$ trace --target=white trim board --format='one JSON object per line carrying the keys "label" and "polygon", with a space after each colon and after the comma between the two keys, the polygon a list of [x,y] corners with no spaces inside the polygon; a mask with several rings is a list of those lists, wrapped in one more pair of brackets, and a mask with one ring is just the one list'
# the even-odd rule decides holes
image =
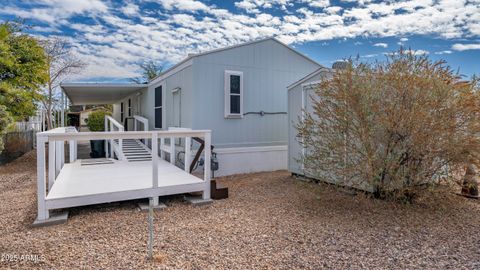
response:
{"label": "white trim board", "polygon": [[299,85],[302,84],[313,77],[323,72],[327,73],[328,72],[336,72],[332,69],[326,68],[324,67],[322,67],[318,69],[311,73],[299,80],[295,82],[288,86],[287,85],[287,90],[290,90]]}
{"label": "white trim board", "polygon": [[238,153],[259,152],[279,151],[283,151],[288,150],[288,145],[280,145],[276,146],[264,146],[246,147],[242,147],[222,148],[215,148],[214,151],[215,152],[219,154],[229,154]]}

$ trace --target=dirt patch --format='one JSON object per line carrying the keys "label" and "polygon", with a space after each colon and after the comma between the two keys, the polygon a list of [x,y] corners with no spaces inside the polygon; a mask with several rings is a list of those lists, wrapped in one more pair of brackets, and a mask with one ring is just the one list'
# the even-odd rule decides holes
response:
{"label": "dirt patch", "polygon": [[155,249],[153,261],[147,260],[147,214],[137,211],[135,202],[126,202],[71,209],[69,221],[62,225],[35,229],[30,226],[36,216],[35,177],[36,171],[34,153],[29,153],[12,163],[0,168],[0,252],[3,260],[0,264],[0,268],[108,268],[112,269],[139,268],[190,269],[357,269],[361,268],[384,269],[480,269],[480,201],[470,200],[448,193],[432,196],[427,193],[412,205],[373,200],[362,194],[352,195],[337,191],[333,187],[298,181],[286,172],[258,173],[221,178],[221,182],[230,188],[230,198],[207,206],[195,207],[188,205],[177,196],[171,197],[166,201],[168,208],[155,214]]}

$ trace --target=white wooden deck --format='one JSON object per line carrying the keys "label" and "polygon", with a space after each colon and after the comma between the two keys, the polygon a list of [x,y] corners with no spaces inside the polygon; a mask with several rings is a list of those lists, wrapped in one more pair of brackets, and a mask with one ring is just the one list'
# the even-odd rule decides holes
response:
{"label": "white wooden deck", "polygon": [[[37,219],[34,224],[49,223],[49,210],[144,198],[151,198],[157,205],[159,196],[179,194],[194,192],[202,192],[202,201],[210,201],[210,170],[204,170],[203,179],[189,173],[189,155],[185,156],[185,165],[183,170],[175,166],[175,159],[165,160],[165,152],[175,156],[175,144],[170,144],[169,150],[164,147],[164,139],[169,138],[171,142],[179,138],[183,140],[186,152],[190,152],[191,142],[191,137],[202,137],[205,141],[205,168],[210,168],[211,146],[211,131],[182,129],[165,131],[142,131],[78,132],[71,128],[58,128],[47,132],[37,133]],[[118,140],[117,152],[122,150],[122,140],[151,140],[151,160],[130,162],[126,159],[111,159],[101,164],[85,164],[92,161],[77,159],[78,150],[77,143],[90,140],[103,140],[111,144]],[[67,143],[70,163],[66,163],[65,150]],[[46,173],[48,163],[48,180]],[[120,154],[115,157],[124,156]],[[115,156],[111,153],[110,157]]]}
{"label": "white wooden deck", "polygon": [[[65,164],[61,170],[46,198],[48,200],[92,195],[136,190],[139,190],[152,188],[152,161],[133,162],[113,160],[113,164],[81,165],[81,160],[78,160],[71,164]],[[181,185],[201,184],[205,182],[201,179],[188,173],[164,160],[158,159],[158,187],[163,188]]]}

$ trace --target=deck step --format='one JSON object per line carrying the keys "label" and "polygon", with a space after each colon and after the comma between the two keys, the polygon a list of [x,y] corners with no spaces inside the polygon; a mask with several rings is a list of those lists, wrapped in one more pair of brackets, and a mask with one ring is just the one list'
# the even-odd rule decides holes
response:
{"label": "deck step", "polygon": [[149,155],[137,155],[133,156],[126,156],[127,159],[131,159],[146,158],[151,158],[151,156]]}
{"label": "deck step", "polygon": [[110,164],[112,164],[115,162],[111,159],[103,158],[100,158],[96,159],[82,159],[81,162],[81,166],[90,165]]}
{"label": "deck step", "polygon": [[123,140],[122,146],[122,150],[125,157],[127,161],[135,161],[133,162],[140,161],[150,161],[152,160],[151,153],[146,149],[144,147],[138,140],[130,139],[126,140]]}
{"label": "deck step", "polygon": [[127,156],[127,158],[147,158],[145,157],[151,158],[151,155],[129,155],[131,156]]}

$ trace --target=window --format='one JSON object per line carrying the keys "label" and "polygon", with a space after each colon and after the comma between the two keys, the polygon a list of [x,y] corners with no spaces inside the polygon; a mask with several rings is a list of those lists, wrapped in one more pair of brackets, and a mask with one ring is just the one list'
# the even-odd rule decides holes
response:
{"label": "window", "polygon": [[120,107],[120,115],[121,123],[125,122],[124,121],[124,104],[125,103],[121,102]]}
{"label": "window", "polygon": [[131,117],[132,116],[131,111],[131,99],[128,99],[128,116]]}
{"label": "window", "polygon": [[162,128],[162,86],[160,85],[159,87],[155,88],[155,97],[154,104],[155,124],[155,128]]}
{"label": "window", "polygon": [[224,84],[225,88],[225,118],[243,118],[243,72],[237,71],[233,71],[225,70],[225,80]]}

